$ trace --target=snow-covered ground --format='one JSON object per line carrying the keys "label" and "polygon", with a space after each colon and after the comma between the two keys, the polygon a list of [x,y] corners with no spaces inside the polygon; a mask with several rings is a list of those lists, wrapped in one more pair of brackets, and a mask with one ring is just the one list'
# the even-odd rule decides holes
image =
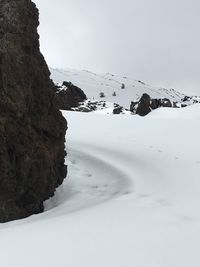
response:
{"label": "snow-covered ground", "polygon": [[46,212],[23,220],[0,225],[0,244],[1,266],[6,267],[68,267],[200,267],[199,247],[200,241],[200,151],[199,147],[200,125],[200,105],[197,104],[183,109],[158,109],[145,117],[126,115],[105,115],[93,113],[63,112],[69,123],[69,129],[67,135],[67,143],[69,171],[69,175],[64,184],[58,189],[55,197],[45,203]]}
{"label": "snow-covered ground", "polygon": [[[143,93],[147,93],[153,98],[167,98],[175,102],[179,102],[185,95],[173,89],[160,88],[154,87],[132,77],[125,77],[109,73],[103,74],[97,74],[86,70],[82,70],[66,69],[65,70],[61,69],[50,68],[51,73],[51,77],[55,83],[61,83],[64,81],[69,81],[79,87],[84,91],[88,98],[98,100],[103,100],[100,98],[100,94],[102,91],[105,95],[104,100],[113,103],[113,102],[117,103],[125,108],[129,108],[131,101],[135,100],[140,98]],[[123,83],[125,88],[121,89]],[[112,96],[115,91],[116,96]]]}

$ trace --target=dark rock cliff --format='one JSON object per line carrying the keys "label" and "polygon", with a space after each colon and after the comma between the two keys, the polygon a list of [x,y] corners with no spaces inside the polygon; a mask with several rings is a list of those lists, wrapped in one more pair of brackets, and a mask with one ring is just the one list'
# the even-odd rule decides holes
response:
{"label": "dark rock cliff", "polygon": [[54,195],[55,188],[61,184],[66,175],[67,169],[64,163],[65,152],[64,148],[65,134],[67,127],[65,120],[55,106],[54,101],[54,85],[49,77],[50,73],[44,59],[39,50],[39,37],[37,31],[38,23],[38,11],[34,3],[29,0],[0,0],[0,222],[4,222],[25,217],[43,211],[43,201]]}

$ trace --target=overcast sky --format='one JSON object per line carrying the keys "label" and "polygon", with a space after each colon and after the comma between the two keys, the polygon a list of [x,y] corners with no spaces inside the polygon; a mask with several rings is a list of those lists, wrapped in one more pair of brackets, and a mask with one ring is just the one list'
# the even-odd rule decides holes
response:
{"label": "overcast sky", "polygon": [[40,10],[40,23],[39,31],[41,38],[41,49],[47,61],[50,66],[64,68],[69,67],[79,69],[86,69],[100,73],[110,72],[118,74],[131,74],[134,78],[143,80],[152,84],[160,86],[173,87],[186,92],[200,94],[200,0],[58,0],[54,1],[46,0],[34,0]]}

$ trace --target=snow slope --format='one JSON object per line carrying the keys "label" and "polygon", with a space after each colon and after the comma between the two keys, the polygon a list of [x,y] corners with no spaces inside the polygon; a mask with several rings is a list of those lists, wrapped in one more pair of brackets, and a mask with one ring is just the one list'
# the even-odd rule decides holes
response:
{"label": "snow slope", "polygon": [[[109,73],[104,74],[100,75],[92,72],[83,70],[81,71],[70,69],[66,69],[66,70],[50,68],[51,76],[55,83],[61,83],[64,81],[69,81],[79,87],[84,91],[88,98],[97,100],[102,98],[99,97],[100,92],[104,92],[105,96],[106,97],[102,99],[110,102],[114,102],[119,104],[126,108],[129,108],[131,101],[135,100],[141,97],[142,94],[145,93],[149,94],[153,98],[168,98],[172,101],[179,101],[185,96],[177,91],[173,89],[157,88],[153,87],[133,78],[126,77],[122,77]],[[121,89],[122,84],[125,84],[125,89]],[[113,92],[116,92],[116,96],[112,96]]]}
{"label": "snow slope", "polygon": [[155,110],[148,116],[144,117],[119,115],[119,116],[97,114],[93,113],[63,112],[69,123],[69,130],[67,136],[69,171],[69,176],[62,187],[58,189],[56,196],[45,203],[47,211],[43,214],[34,216],[24,220],[0,225],[0,244],[1,266],[6,267],[56,267],[149,267],[200,267],[199,247],[200,241],[200,151],[199,147],[200,125],[200,104],[182,109],[171,109],[163,108]]}

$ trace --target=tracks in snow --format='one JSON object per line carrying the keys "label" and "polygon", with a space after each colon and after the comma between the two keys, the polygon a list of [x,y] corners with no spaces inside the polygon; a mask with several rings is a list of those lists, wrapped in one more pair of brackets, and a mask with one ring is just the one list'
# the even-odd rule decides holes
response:
{"label": "tracks in snow", "polygon": [[50,200],[45,203],[46,217],[49,214],[57,216],[62,215],[92,206],[96,205],[120,195],[127,194],[130,183],[128,175],[119,168],[120,165],[118,161],[120,156],[116,153],[96,146],[92,146],[88,144],[83,144],[75,142],[72,142],[68,147],[68,158],[67,162],[69,170],[67,178],[61,187],[57,189],[55,196]]}

